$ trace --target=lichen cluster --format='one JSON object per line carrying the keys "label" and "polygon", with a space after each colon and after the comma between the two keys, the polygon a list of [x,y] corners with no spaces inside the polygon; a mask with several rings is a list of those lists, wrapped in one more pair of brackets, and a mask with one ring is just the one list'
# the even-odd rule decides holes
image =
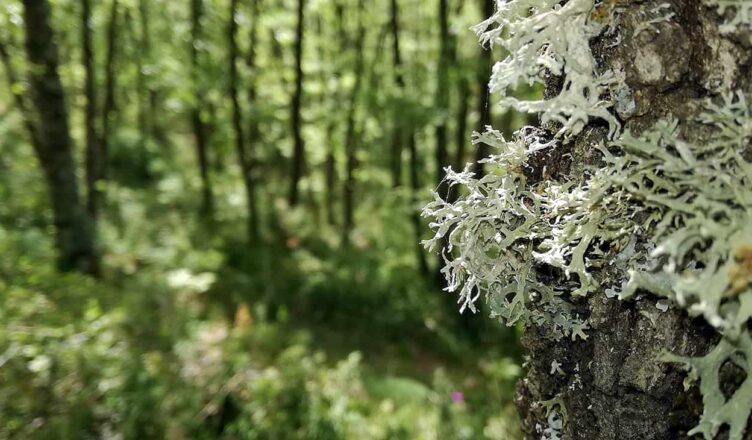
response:
{"label": "lichen cluster", "polygon": [[[591,118],[605,119],[609,124],[611,135],[617,132],[619,123],[608,110],[611,105],[609,101],[600,98],[615,81],[612,72],[597,73],[595,60],[588,44],[589,40],[600,34],[606,25],[593,13],[594,0],[571,0],[561,7],[559,0],[517,0],[513,1],[498,1],[495,14],[474,28],[483,44],[503,46],[510,55],[495,65],[490,83],[490,91],[504,95],[500,105],[509,106],[523,112],[540,114],[544,123],[553,121],[562,124],[558,135],[577,135]],[[530,85],[545,83],[550,74],[563,79],[562,92],[550,99],[533,101],[521,100],[507,94],[508,90],[524,82]]]}
{"label": "lichen cluster", "polygon": [[720,15],[728,17],[720,27],[720,31],[725,34],[734,33],[741,27],[748,26],[752,23],[752,3],[748,0],[705,0],[705,3],[711,6],[716,7]]}
{"label": "lichen cluster", "polygon": [[[752,341],[747,324],[752,315],[752,108],[742,92],[732,90],[701,103],[698,117],[662,120],[638,134],[623,131],[609,110],[608,91],[625,88],[611,72],[598,73],[589,41],[607,30],[610,12],[602,13],[603,4],[590,0],[571,0],[562,6],[559,1],[498,0],[496,14],[476,27],[483,44],[502,44],[510,54],[494,68],[490,89],[503,95],[502,104],[541,115],[542,122],[559,124],[553,140],[537,129],[523,128],[508,141],[495,129],[475,136],[474,141],[495,147],[496,153],[484,160],[490,172],[478,180],[469,167],[459,173],[448,169],[448,185],[462,187],[465,195],[452,204],[438,197],[423,210],[436,234],[424,243],[428,248],[447,243],[442,252],[449,292],[458,292],[462,309],[476,310],[475,301],[485,296],[493,315],[509,326],[519,321],[549,327],[554,338],[586,339],[589,324],[574,305],[576,298],[601,293],[627,300],[647,293],[667,299],[693,316],[701,316],[723,336],[718,346],[704,357],[688,359],[667,355],[664,361],[685,363],[692,371],[690,378],[699,379],[705,410],[698,426],[691,432],[712,439],[723,425],[730,427],[730,440],[741,440],[752,405],[752,378],[748,377],[728,400],[720,390],[720,368],[729,360],[748,372],[752,369]],[[609,131],[604,141],[591,146],[599,156],[576,178],[551,180],[531,178],[535,160],[560,148],[595,118],[608,121]],[[751,24],[752,3],[742,0],[705,0],[723,16],[722,34]],[[556,96],[540,101],[522,101],[506,95],[520,83],[545,83],[551,75],[562,78],[564,86]],[[662,14],[661,20],[670,20],[673,16]]]}

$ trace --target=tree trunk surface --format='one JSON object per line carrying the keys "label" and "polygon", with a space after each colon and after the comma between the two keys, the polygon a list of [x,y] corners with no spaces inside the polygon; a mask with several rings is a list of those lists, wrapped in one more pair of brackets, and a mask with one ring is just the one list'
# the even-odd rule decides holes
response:
{"label": "tree trunk surface", "polygon": [[355,198],[355,174],[358,164],[357,160],[358,146],[358,131],[357,126],[358,122],[357,115],[364,65],[363,43],[366,31],[363,21],[362,12],[363,0],[359,0],[357,7],[357,31],[355,42],[355,51],[354,70],[355,82],[350,93],[349,106],[346,125],[345,142],[345,171],[343,191],[343,211],[342,242],[345,247],[350,245],[350,234],[354,226]]}
{"label": "tree trunk surface", "polygon": [[93,222],[97,222],[100,207],[103,194],[98,183],[103,177],[103,156],[100,142],[101,138],[97,128],[98,104],[96,75],[95,70],[95,56],[93,44],[92,19],[92,6],[90,0],[81,0],[81,25],[82,61],[85,75],[84,86],[86,101],[84,120],[85,130],[86,178],[87,192],[87,208]]}
{"label": "tree trunk surface", "polygon": [[24,19],[28,29],[34,29],[26,34],[26,51],[31,65],[30,82],[34,104],[38,113],[38,141],[34,146],[45,175],[51,201],[56,232],[56,245],[58,252],[58,265],[61,270],[68,271],[76,270],[87,273],[96,273],[98,269],[92,225],[80,196],[76,176],[72,141],[68,124],[68,117],[64,92],[58,73],[59,59],[50,22],[50,7],[46,0],[24,0]]}
{"label": "tree trunk surface", "polygon": [[[701,319],[692,319],[682,310],[673,308],[663,312],[656,307],[656,297],[643,295],[635,300],[609,299],[603,291],[574,303],[581,315],[589,318],[588,340],[551,340],[551,328],[529,325],[521,340],[526,353],[526,375],[518,382],[516,401],[526,439],[549,439],[543,429],[548,425],[545,402],[554,399],[561,405],[564,421],[561,438],[565,440],[675,440],[701,437],[686,434],[697,425],[704,404],[696,384],[686,391],[683,382],[687,374],[680,365],[660,362],[657,358],[666,351],[682,356],[705,355],[719,340],[717,333]],[[670,0],[671,10],[677,13],[670,20],[652,24],[649,29],[635,32],[648,12],[666,2],[662,1],[624,2],[616,33],[591,40],[591,47],[601,71],[625,72],[627,86],[633,91],[634,108],[615,108],[626,130],[639,133],[667,116],[690,119],[699,114],[702,100],[718,94],[712,89],[722,82],[731,89],[752,90],[752,49],[748,43],[721,36],[718,29],[722,17],[698,0]],[[596,164],[599,158],[592,145],[606,139],[607,127],[591,123],[578,137],[556,149],[551,155],[539,158],[534,169],[526,171],[530,182],[546,179],[579,179],[586,164]],[[745,373],[729,364],[721,379],[731,393]],[[547,96],[556,95],[560,86],[554,77],[547,86]],[[723,429],[717,438],[728,438]],[[622,41],[615,45],[619,33]],[[606,273],[595,274],[605,279]]]}
{"label": "tree trunk surface", "polygon": [[305,146],[302,134],[302,111],[303,87],[304,74],[302,65],[303,59],[304,31],[305,7],[305,0],[298,0],[297,5],[297,13],[296,36],[294,48],[295,50],[295,89],[292,96],[290,108],[291,112],[291,129],[293,137],[293,151],[290,190],[288,200],[289,206],[295,206],[299,203],[300,192],[299,187],[300,181],[303,177],[305,169]]}

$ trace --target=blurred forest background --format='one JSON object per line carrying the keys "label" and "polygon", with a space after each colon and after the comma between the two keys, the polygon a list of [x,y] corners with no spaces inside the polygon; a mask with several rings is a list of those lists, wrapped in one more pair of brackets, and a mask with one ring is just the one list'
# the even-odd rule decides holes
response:
{"label": "blurred forest background", "polygon": [[446,166],[461,168],[488,152],[471,144],[471,133],[489,124],[507,133],[526,123],[522,116],[494,111],[486,87],[495,53],[480,47],[470,27],[493,13],[493,0],[4,0],[0,6],[0,439],[517,439],[512,389],[520,367],[516,329],[505,329],[484,314],[460,314],[454,296],[442,291],[439,258],[418,245],[429,230],[418,214],[436,188],[443,197],[457,197],[440,184]]}

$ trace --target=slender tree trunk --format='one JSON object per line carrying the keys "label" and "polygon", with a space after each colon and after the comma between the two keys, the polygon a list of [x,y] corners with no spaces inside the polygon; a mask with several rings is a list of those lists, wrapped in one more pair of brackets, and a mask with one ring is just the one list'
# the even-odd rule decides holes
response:
{"label": "slender tree trunk", "polygon": [[[665,313],[656,308],[656,297],[645,292],[632,300],[608,298],[602,289],[587,298],[569,298],[566,287],[562,297],[572,302],[579,316],[588,318],[587,340],[554,340],[551,326],[527,325],[522,340],[526,353],[527,373],[518,384],[516,401],[527,440],[541,438],[540,428],[548,425],[545,402],[555,398],[559,413],[566,416],[560,435],[563,440],[679,440],[702,438],[686,434],[696,424],[703,409],[696,384],[686,391],[683,382],[687,373],[677,365],[661,362],[660,358],[666,351],[681,356],[702,356],[717,342],[718,336],[701,318],[690,319],[685,311],[673,304]],[[750,47],[733,38],[722,37],[718,27],[721,19],[714,10],[695,0],[670,1],[667,19],[646,29],[637,30],[656,3],[648,2],[627,3],[621,10],[616,32],[593,39],[590,45],[600,70],[622,69],[631,106],[614,105],[627,130],[637,134],[670,117],[681,119],[682,137],[689,142],[706,142],[707,127],[693,126],[707,97],[718,98],[728,90],[752,90],[752,78],[749,74]],[[575,182],[582,178],[582,170],[599,165],[600,156],[595,147],[606,137],[606,129],[591,122],[580,135],[558,147],[563,153],[541,155],[527,173],[531,189],[544,176],[561,181]],[[729,361],[720,369],[717,379],[726,400],[748,374]],[[605,267],[592,273],[596,279],[606,278],[612,273]],[[552,80],[547,89],[547,96],[556,96],[559,87]],[[638,243],[637,252],[645,252],[645,261],[652,263],[652,257]],[[692,189],[685,198],[691,207]],[[712,389],[713,384],[701,383],[702,388]],[[722,72],[723,82],[712,81]],[[732,172],[719,167],[719,175]],[[728,431],[716,437],[728,439]],[[748,425],[745,440],[752,435]]]}
{"label": "slender tree trunk", "polygon": [[[449,88],[449,68],[452,55],[452,48],[449,30],[449,13],[448,0],[438,0],[439,8],[439,45],[440,51],[437,72],[437,85],[435,101],[435,107],[440,114],[438,123],[435,129],[436,144],[435,151],[436,180],[437,186],[436,192],[443,199],[448,200],[450,196],[449,191],[449,186],[445,180],[446,173],[444,168],[450,165],[450,160],[448,150],[448,132],[447,123],[450,110],[450,105],[448,92]],[[442,254],[438,254],[435,278],[438,285],[444,287],[445,283],[441,270],[444,266],[444,260]]]}
{"label": "slender tree trunk", "polygon": [[[336,144],[334,141],[337,131],[337,123],[333,117],[327,129],[328,148],[326,160],[326,176],[325,176],[327,192],[326,199],[328,224],[332,225],[336,225],[338,216],[335,205],[337,200],[338,186]],[[334,10],[336,18],[336,29],[339,45],[337,55],[333,62],[335,69],[334,75],[336,79],[336,88],[333,94],[333,99],[335,103],[339,103],[342,98],[341,81],[341,67],[342,54],[346,53],[348,45],[348,40],[344,25],[344,7],[341,1],[335,1],[334,6]]]}
{"label": "slender tree trunk", "polygon": [[148,161],[148,155],[149,144],[152,140],[154,116],[152,112],[152,104],[151,73],[147,71],[151,68],[152,58],[151,37],[149,16],[151,0],[139,0],[138,9],[140,24],[140,32],[138,44],[138,72],[137,83],[138,105],[139,151],[138,164],[144,176],[150,176]]}
{"label": "slender tree trunk", "polygon": [[239,0],[231,0],[230,9],[230,19],[228,29],[229,59],[229,93],[232,104],[232,123],[235,140],[235,146],[246,192],[246,201],[248,213],[247,218],[247,233],[249,241],[254,241],[258,235],[254,182],[252,174],[252,165],[251,158],[246,148],[244,134],[242,125],[243,121],[242,109],[240,104],[238,86],[239,79],[237,65],[239,54],[237,39],[238,28],[237,17]]}
{"label": "slender tree trunk", "polygon": [[202,110],[204,106],[204,92],[201,82],[200,74],[201,70],[200,64],[199,49],[203,35],[202,22],[204,5],[202,0],[191,0],[191,45],[190,49],[191,75],[194,97],[191,112],[191,123],[195,142],[196,154],[201,182],[201,196],[200,217],[210,220],[214,218],[214,200],[209,168],[208,149],[208,134],[207,126],[202,116]]}
{"label": "slender tree trunk", "polygon": [[302,66],[304,35],[304,18],[305,0],[298,0],[297,5],[297,18],[295,48],[295,88],[291,102],[291,127],[293,138],[293,152],[290,188],[288,202],[290,206],[296,206],[299,201],[299,184],[304,172],[306,159],[304,141],[302,135],[302,116],[301,112],[303,89],[303,71]]}
{"label": "slender tree trunk", "polygon": [[[320,69],[319,81],[324,91],[320,96],[320,106],[324,111],[324,115],[320,117],[318,123],[325,127],[325,137],[326,155],[323,163],[324,183],[325,187],[323,203],[327,225],[335,225],[337,213],[335,209],[336,197],[336,167],[334,135],[335,131],[335,110],[338,102],[339,88],[338,66],[336,62],[337,58],[332,55],[338,51],[331,49],[331,34],[326,27],[323,13],[316,18],[317,50],[319,59],[325,62],[331,69]],[[336,84],[332,89],[332,82]]]}
{"label": "slender tree trunk", "polygon": [[[400,46],[400,36],[399,7],[398,0],[390,0],[390,27],[392,39],[392,57],[394,72],[394,78],[395,86],[399,95],[404,94],[405,82],[402,70],[402,58]],[[405,139],[405,131],[401,109],[393,108],[394,115],[393,120],[393,129],[391,143],[391,162],[392,184],[395,188],[400,186],[402,171],[402,159],[403,143]]]}
{"label": "slender tree trunk", "polygon": [[[418,195],[421,187],[420,178],[419,162],[414,127],[405,127],[403,117],[400,113],[400,109],[394,108],[394,114],[391,150],[391,167],[393,188],[401,184],[403,143],[407,140],[409,159],[409,176],[411,209],[410,219],[415,231],[416,253],[416,261],[421,274],[428,278],[430,272],[423,247],[420,243],[424,226],[421,221],[419,209],[417,209]],[[395,85],[399,94],[403,94],[406,86],[403,71],[403,66],[400,42],[400,17],[398,0],[390,0],[390,27],[392,39],[392,56]]]}
{"label": "slender tree trunk", "polygon": [[258,238],[259,232],[259,220],[257,196],[257,182],[255,178],[256,160],[256,152],[261,133],[259,127],[258,114],[252,110],[257,108],[257,73],[256,56],[258,41],[258,28],[260,19],[259,5],[262,0],[251,0],[251,26],[249,46],[246,61],[250,76],[247,88],[249,107],[252,111],[249,124],[245,171],[248,196],[249,231],[253,238]]}
{"label": "slender tree trunk", "polygon": [[420,213],[417,208],[418,200],[418,194],[421,188],[420,173],[419,165],[420,161],[418,155],[416,137],[414,132],[408,137],[408,146],[410,170],[411,200],[413,208],[411,214],[411,219],[416,235],[416,257],[420,273],[427,278],[430,276],[430,270],[423,247],[421,244],[421,235],[425,228],[421,220]]}
{"label": "slender tree trunk", "polygon": [[64,91],[58,73],[58,54],[50,21],[50,7],[47,0],[23,0],[26,29],[26,50],[30,65],[30,83],[39,123],[39,144],[34,147],[44,172],[50,195],[56,232],[56,245],[58,252],[58,267],[65,272],[75,270],[87,273],[97,273],[98,263],[94,245],[94,232],[91,221],[81,200],[76,179],[72,140],[70,136]]}
{"label": "slender tree trunk", "polygon": [[448,90],[449,90],[449,70],[451,54],[451,46],[449,28],[449,15],[448,0],[438,0],[439,8],[439,45],[440,49],[437,73],[437,85],[435,103],[435,107],[439,113],[439,120],[435,128],[436,144],[435,152],[437,192],[443,198],[447,198],[448,186],[444,181],[445,173],[444,168],[450,164],[448,152],[448,133],[447,122],[450,109]]}
{"label": "slender tree trunk", "polygon": [[81,27],[82,49],[82,63],[84,67],[85,81],[84,90],[86,101],[84,120],[85,132],[86,178],[88,199],[87,204],[87,210],[92,219],[96,224],[103,194],[98,187],[98,182],[102,179],[103,160],[99,134],[97,128],[97,117],[98,113],[97,104],[98,100],[97,93],[95,67],[95,56],[93,48],[91,22],[91,0],[81,0]]}
{"label": "slender tree trunk", "polygon": [[357,134],[357,119],[358,103],[362,81],[364,63],[363,42],[365,35],[365,29],[362,16],[363,0],[359,0],[357,14],[357,33],[353,49],[355,57],[355,64],[354,69],[355,83],[351,91],[346,127],[345,145],[346,153],[346,167],[343,194],[343,217],[342,242],[344,246],[349,246],[350,235],[354,224],[354,212],[355,172],[357,165],[357,146],[359,142]]}
{"label": "slender tree trunk", "polygon": [[107,26],[107,48],[105,66],[105,95],[102,112],[102,123],[101,138],[99,142],[101,154],[101,172],[100,179],[106,180],[108,176],[109,150],[109,144],[113,120],[116,109],[116,101],[115,92],[117,79],[116,64],[118,37],[119,0],[112,0],[109,19]]}
{"label": "slender tree trunk", "polygon": [[326,200],[327,222],[331,225],[336,225],[336,217],[335,206],[337,195],[337,163],[333,145],[333,141],[335,130],[334,125],[331,123],[327,129],[328,149],[325,161],[325,172]]}
{"label": "slender tree trunk", "polygon": [[469,108],[469,103],[471,99],[471,88],[466,76],[461,75],[458,82],[459,96],[459,101],[456,116],[457,116],[456,127],[456,137],[455,139],[457,148],[453,167],[456,170],[462,170],[466,164],[467,157],[466,148],[470,139],[467,132],[467,124]]}
{"label": "slender tree trunk", "polygon": [[[480,133],[485,132],[485,127],[491,124],[491,112],[489,104],[489,89],[488,84],[493,62],[491,48],[481,47],[478,71],[478,121],[475,130]],[[484,165],[478,162],[489,155],[489,149],[487,145],[483,144],[478,144],[476,148],[475,159],[473,166],[473,171],[479,179],[485,174]],[[493,0],[481,0],[483,19],[487,18],[493,15],[494,11],[494,4]]]}

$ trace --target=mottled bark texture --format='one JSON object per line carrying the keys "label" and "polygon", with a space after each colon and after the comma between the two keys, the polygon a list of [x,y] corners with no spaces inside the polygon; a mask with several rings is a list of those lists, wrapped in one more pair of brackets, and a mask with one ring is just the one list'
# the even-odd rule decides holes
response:
{"label": "mottled bark texture", "polygon": [[[703,407],[696,385],[685,392],[682,382],[687,373],[677,365],[662,363],[656,359],[664,351],[693,356],[706,354],[719,338],[701,319],[690,319],[683,311],[671,309],[664,313],[656,307],[656,298],[646,294],[636,300],[620,301],[601,292],[576,302],[579,311],[591,321],[588,340],[552,342],[549,328],[532,326],[526,328],[522,342],[527,353],[525,377],[518,383],[517,404],[527,440],[543,438],[541,429],[548,425],[544,402],[556,397],[560,399],[565,422],[561,437],[566,440],[672,440],[689,438],[686,433],[696,425]],[[740,89],[749,94],[752,89],[752,49],[747,38],[724,37],[719,34],[720,17],[698,0],[669,0],[676,16],[667,21],[653,24],[639,32],[634,31],[646,21],[647,13],[667,0],[653,1],[621,1],[622,12],[615,33],[590,41],[600,69],[622,72],[629,88],[615,104],[614,109],[626,129],[639,132],[653,125],[657,120],[672,115],[682,119],[697,115],[700,101],[727,90]],[[535,161],[535,169],[529,170],[529,180],[579,178],[585,164],[598,164],[599,158],[592,145],[605,138],[607,127],[592,122],[577,138]],[[731,392],[743,372],[729,365],[724,378]],[[594,275],[602,281],[619,276],[605,271]],[[557,93],[557,80],[552,78],[547,93]],[[560,364],[562,372],[551,371],[554,360]],[[557,127],[544,127],[555,133]]]}

